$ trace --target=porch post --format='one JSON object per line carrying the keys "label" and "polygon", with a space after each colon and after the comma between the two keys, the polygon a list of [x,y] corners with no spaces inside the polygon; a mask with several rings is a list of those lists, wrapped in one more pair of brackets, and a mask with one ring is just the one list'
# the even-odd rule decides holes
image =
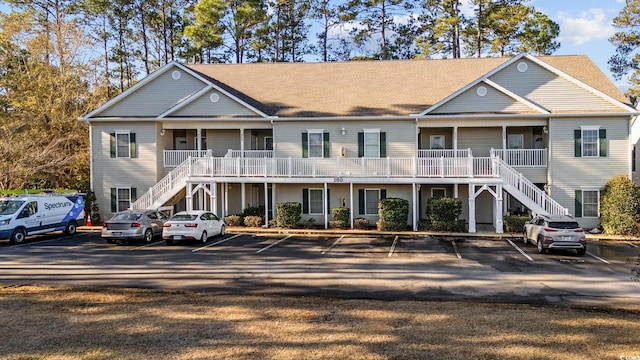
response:
{"label": "porch post", "polygon": [[264,184],[264,198],[265,218],[265,222],[264,227],[267,228],[268,228],[269,219],[268,216],[268,192],[268,184],[266,181]]}
{"label": "porch post", "polygon": [[503,125],[502,128],[502,149],[506,149],[507,147],[507,138],[506,129],[506,125]]}
{"label": "porch post", "polygon": [[192,196],[191,189],[192,186],[190,182],[186,182],[185,190],[186,198],[185,196],[186,202],[186,210],[188,211],[192,211],[193,209],[193,200]]}
{"label": "porch post", "polygon": [[476,231],[475,206],[475,185],[469,183],[469,233],[475,233]]}
{"label": "porch post", "polygon": [[196,145],[196,149],[198,152],[198,157],[200,157],[201,147],[202,130],[201,128],[197,128],[197,133],[196,140],[197,144]]}
{"label": "porch post", "polygon": [[350,187],[350,228],[353,229],[354,227],[354,212],[353,189],[353,183],[351,182],[349,183]]}
{"label": "porch post", "polygon": [[277,211],[276,192],[276,183],[272,183],[272,203],[271,205],[272,209],[272,213],[274,217],[275,220],[277,215],[276,211]]}
{"label": "porch post", "polygon": [[458,185],[457,183],[453,185],[453,197],[455,198],[459,198],[459,183]]}
{"label": "porch post", "polygon": [[[458,146],[458,126],[454,126],[453,129],[453,149],[456,150],[457,150]],[[454,151],[454,157],[457,157],[457,152]]]}
{"label": "porch post", "polygon": [[224,183],[224,216],[228,216],[227,215],[229,211],[228,206],[228,195],[229,197],[228,190],[229,185],[228,183]]}
{"label": "porch post", "polygon": [[211,208],[213,213],[219,216],[218,211],[218,199],[217,182],[211,182],[210,185],[212,191],[211,196]]}
{"label": "porch post", "polygon": [[502,211],[503,205],[503,191],[502,184],[498,184],[496,187],[496,197],[495,202],[496,200],[495,213],[495,227],[496,233],[504,233],[503,226],[503,215]]}
{"label": "porch post", "polygon": [[244,128],[240,128],[240,147],[241,153],[240,157],[243,158],[244,156],[244,139],[245,137]]}
{"label": "porch post", "polygon": [[412,184],[413,205],[412,203],[413,209],[413,217],[412,221],[413,227],[413,231],[418,231],[417,216],[418,205],[417,196],[417,188],[416,183]]}
{"label": "porch post", "polygon": [[245,183],[240,183],[241,189],[241,211],[245,209],[246,203],[246,188]]}
{"label": "porch post", "polygon": [[324,200],[324,204],[323,208],[325,209],[324,214],[324,228],[327,229],[328,229],[328,215],[329,211],[328,206],[328,190],[327,192],[328,187],[326,181],[324,184],[324,197],[323,195]]}

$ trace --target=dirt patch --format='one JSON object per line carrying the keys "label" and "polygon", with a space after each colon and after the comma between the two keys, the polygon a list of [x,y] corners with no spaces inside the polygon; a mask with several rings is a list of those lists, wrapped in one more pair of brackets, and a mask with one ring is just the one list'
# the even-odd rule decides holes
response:
{"label": "dirt patch", "polygon": [[558,359],[613,358],[640,356],[640,314],[635,312],[608,311],[571,308],[476,303],[354,300],[312,297],[235,296],[201,292],[186,292],[127,289],[89,289],[24,286],[0,287],[0,327],[2,331],[0,359],[199,359],[222,358],[279,359],[327,359],[332,358],[369,359],[394,359],[543,358]]}

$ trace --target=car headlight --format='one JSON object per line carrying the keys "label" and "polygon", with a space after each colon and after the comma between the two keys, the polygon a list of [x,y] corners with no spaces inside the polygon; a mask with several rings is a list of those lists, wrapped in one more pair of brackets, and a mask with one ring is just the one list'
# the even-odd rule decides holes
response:
{"label": "car headlight", "polygon": [[7,225],[9,225],[10,221],[10,219],[6,219],[4,220],[0,220],[0,226]]}

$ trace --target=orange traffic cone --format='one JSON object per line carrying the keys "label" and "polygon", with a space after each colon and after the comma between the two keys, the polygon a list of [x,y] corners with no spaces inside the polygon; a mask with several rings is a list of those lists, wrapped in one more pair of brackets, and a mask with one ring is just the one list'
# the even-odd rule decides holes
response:
{"label": "orange traffic cone", "polygon": [[92,226],[91,217],[89,213],[87,216],[86,226]]}

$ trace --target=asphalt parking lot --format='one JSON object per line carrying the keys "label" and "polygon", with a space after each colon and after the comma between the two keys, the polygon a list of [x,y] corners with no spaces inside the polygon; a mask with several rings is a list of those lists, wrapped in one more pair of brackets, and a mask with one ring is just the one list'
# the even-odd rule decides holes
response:
{"label": "asphalt parking lot", "polygon": [[44,284],[202,290],[220,293],[238,293],[335,296],[360,298],[477,301],[546,304],[576,304],[640,309],[640,284],[634,276],[639,249],[638,243],[619,241],[596,241],[589,244],[587,255],[578,257],[574,251],[559,251],[548,254],[538,254],[534,245],[525,246],[520,238],[502,239],[422,236],[418,235],[332,234],[311,236],[296,234],[228,234],[211,238],[207,243],[185,242],[169,245],[160,240],[148,244],[134,243],[108,244],[96,233],[79,233],[73,236],[54,234],[34,237],[19,246],[0,240],[0,284]]}

